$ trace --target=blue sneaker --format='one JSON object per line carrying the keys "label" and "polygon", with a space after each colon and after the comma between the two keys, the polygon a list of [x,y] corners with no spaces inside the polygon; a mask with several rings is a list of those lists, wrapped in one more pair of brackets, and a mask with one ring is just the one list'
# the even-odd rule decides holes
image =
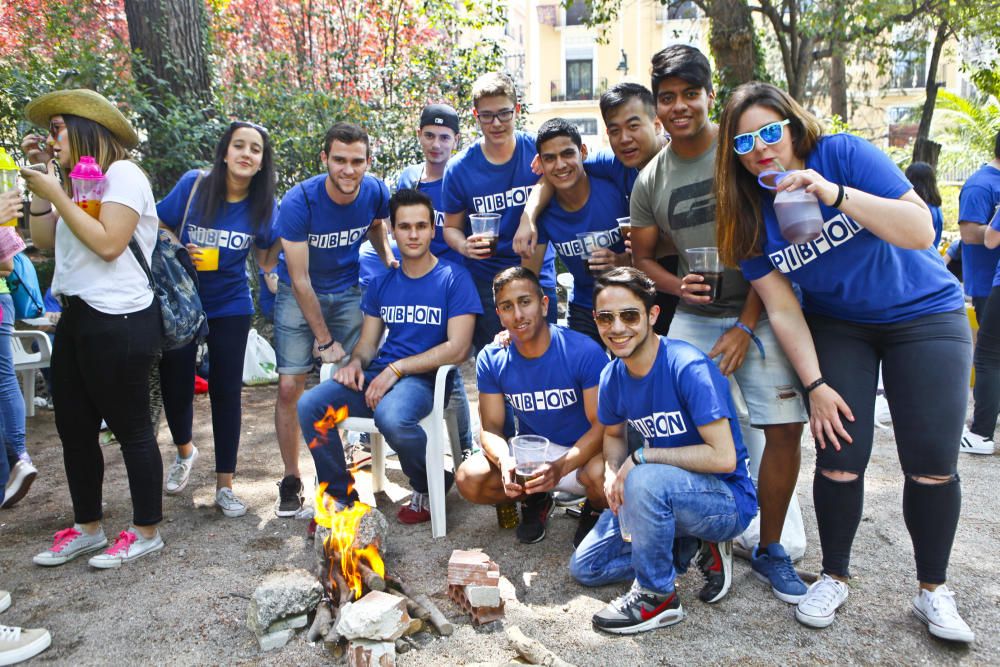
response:
{"label": "blue sneaker", "polygon": [[760,580],[771,584],[772,592],[778,599],[791,604],[798,604],[806,595],[808,588],[798,575],[789,557],[786,553],[780,542],[775,542],[767,546],[766,552],[761,553],[758,545],[752,553],[751,564],[754,575]]}

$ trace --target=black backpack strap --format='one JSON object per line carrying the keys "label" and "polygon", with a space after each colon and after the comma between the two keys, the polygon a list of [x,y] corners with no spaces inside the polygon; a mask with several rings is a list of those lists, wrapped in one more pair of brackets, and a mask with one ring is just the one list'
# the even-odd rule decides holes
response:
{"label": "black backpack strap", "polygon": [[148,265],[135,237],[130,238],[129,247],[146,275],[150,289],[155,294],[155,287],[151,271]]}

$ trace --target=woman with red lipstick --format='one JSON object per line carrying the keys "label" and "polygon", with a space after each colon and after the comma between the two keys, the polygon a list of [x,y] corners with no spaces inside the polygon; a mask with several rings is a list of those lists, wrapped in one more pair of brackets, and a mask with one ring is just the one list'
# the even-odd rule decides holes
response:
{"label": "woman with red lipstick", "polygon": [[[872,451],[874,399],[881,362],[903,476],[903,516],[913,544],[919,588],[911,609],[935,637],[970,643],[975,636],[958,612],[952,593],[945,584],[947,566],[960,512],[961,494],[956,466],[968,396],[971,344],[960,286],[931,247],[934,236],[930,211],[892,161],[868,142],[848,134],[823,136],[819,122],[783,91],[769,84],[749,83],[735,89],[722,116],[716,165],[718,246],[727,265],[738,264],[764,302],[772,326],[806,389],[817,450],[813,493],[823,557],[823,573],[796,608],[796,619],[811,627],[828,627],[847,597],[851,546],[862,516],[864,472]],[[770,192],[758,186],[757,177],[776,161],[791,172],[778,185],[779,191],[803,188],[817,197],[824,222],[820,238],[794,246],[781,236]],[[791,288],[794,281],[802,290],[801,306]]]}
{"label": "woman with red lipstick", "polygon": [[[216,504],[228,518],[242,516],[247,508],[231,491],[241,429],[241,397],[243,364],[253,308],[246,270],[246,259],[253,245],[257,262],[265,271],[272,268],[274,258],[268,259],[268,250],[272,245],[272,220],[276,214],[273,151],[269,134],[262,126],[240,120],[231,123],[218,142],[212,167],[206,174],[197,169],[187,172],[168,195],[156,205],[161,223],[173,231],[195,254],[208,236],[218,235],[218,261],[216,269],[199,262],[199,292],[208,320],[209,380],[216,467]],[[164,352],[160,367],[165,413],[178,453],[166,476],[165,492],[177,495],[185,488],[199,451],[192,442],[194,379],[197,341],[184,347]]]}

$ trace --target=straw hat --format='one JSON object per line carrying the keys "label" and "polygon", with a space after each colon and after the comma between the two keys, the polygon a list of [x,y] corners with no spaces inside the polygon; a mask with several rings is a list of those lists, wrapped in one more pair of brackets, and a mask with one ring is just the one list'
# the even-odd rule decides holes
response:
{"label": "straw hat", "polygon": [[40,127],[46,127],[51,117],[55,115],[70,114],[89,119],[105,127],[127,148],[134,148],[139,142],[138,136],[130,123],[118,108],[97,92],[87,89],[75,89],[50,92],[39,97],[29,103],[25,109],[26,118],[32,123]]}

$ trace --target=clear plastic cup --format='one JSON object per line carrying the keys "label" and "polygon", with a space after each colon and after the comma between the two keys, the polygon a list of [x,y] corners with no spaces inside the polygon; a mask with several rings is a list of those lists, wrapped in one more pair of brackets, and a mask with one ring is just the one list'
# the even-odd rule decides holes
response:
{"label": "clear plastic cup", "polygon": [[535,477],[538,472],[547,461],[546,457],[550,442],[547,437],[536,435],[521,435],[511,438],[510,444],[515,460],[515,481],[522,486]]}
{"label": "clear plastic cup", "polygon": [[701,275],[705,283],[711,287],[711,291],[699,293],[703,296],[709,296],[713,302],[718,299],[721,293],[723,276],[723,265],[719,259],[717,247],[700,247],[685,250],[690,273]]}
{"label": "clear plastic cup", "polygon": [[219,247],[221,234],[221,230],[200,228],[196,230],[190,230],[189,235],[190,242],[197,246],[196,251],[191,254],[191,258],[197,271],[218,271],[219,263]]}
{"label": "clear plastic cup", "polygon": [[619,532],[623,540],[630,543],[632,540],[632,535],[630,522],[627,515],[625,503],[619,506],[616,516],[618,522]]}
{"label": "clear plastic cup", "polygon": [[491,257],[496,254],[499,235],[499,226],[501,215],[494,213],[489,213],[477,214],[469,214],[470,223],[472,234],[470,238],[477,237],[482,240],[487,240],[490,244],[490,250],[487,256]]}
{"label": "clear plastic cup", "polygon": [[622,235],[622,241],[630,239],[630,233],[631,229],[630,216],[624,216],[616,219],[617,222]]}

